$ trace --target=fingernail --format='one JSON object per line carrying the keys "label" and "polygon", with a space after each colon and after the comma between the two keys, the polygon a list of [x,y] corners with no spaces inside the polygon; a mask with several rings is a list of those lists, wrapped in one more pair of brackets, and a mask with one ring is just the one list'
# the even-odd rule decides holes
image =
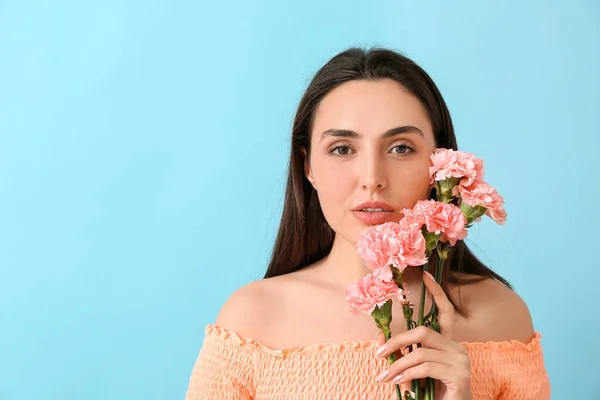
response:
{"label": "fingernail", "polygon": [[377,376],[377,380],[380,381],[382,380],[389,375],[389,371],[387,370],[383,372]]}
{"label": "fingernail", "polygon": [[429,279],[434,280],[435,280],[434,278],[429,272],[425,271],[424,272],[424,273]]}
{"label": "fingernail", "polygon": [[392,379],[393,384],[394,383],[397,383],[402,379],[403,375],[401,374],[398,375]]}
{"label": "fingernail", "polygon": [[381,356],[385,351],[387,349],[387,345],[385,344],[378,348],[378,351],[377,349],[376,354],[377,356]]}

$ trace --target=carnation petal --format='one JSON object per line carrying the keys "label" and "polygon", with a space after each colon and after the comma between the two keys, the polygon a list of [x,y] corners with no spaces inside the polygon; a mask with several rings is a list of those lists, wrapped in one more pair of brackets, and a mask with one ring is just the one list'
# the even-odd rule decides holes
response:
{"label": "carnation petal", "polygon": [[376,307],[380,307],[391,299],[397,298],[401,292],[395,282],[382,280],[372,274],[368,274],[359,280],[348,285],[346,292],[346,300],[352,312],[357,313],[372,314]]}

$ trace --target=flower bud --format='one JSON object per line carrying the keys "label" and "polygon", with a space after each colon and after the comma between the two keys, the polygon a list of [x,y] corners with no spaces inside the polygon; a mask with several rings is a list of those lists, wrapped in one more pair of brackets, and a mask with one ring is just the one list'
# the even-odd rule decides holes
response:
{"label": "flower bud", "polygon": [[376,306],[374,310],[371,314],[376,324],[380,329],[384,330],[384,328],[389,328],[392,320],[392,301],[391,299],[387,301],[381,306]]}
{"label": "flower bud", "polygon": [[457,178],[452,177],[437,182],[436,185],[438,201],[445,203],[450,203],[458,194],[458,190],[457,186],[460,180]]}
{"label": "flower bud", "polygon": [[486,212],[486,208],[482,206],[476,206],[474,207],[470,205],[463,201],[462,201],[460,205],[460,209],[465,216],[467,220],[467,224],[469,225],[476,221],[483,216]]}
{"label": "flower bud", "polygon": [[426,226],[423,226],[422,229],[423,235],[425,239],[426,243],[426,254],[428,257],[430,256],[432,251],[436,248],[439,241],[442,235],[440,232],[440,234],[436,234],[428,231]]}

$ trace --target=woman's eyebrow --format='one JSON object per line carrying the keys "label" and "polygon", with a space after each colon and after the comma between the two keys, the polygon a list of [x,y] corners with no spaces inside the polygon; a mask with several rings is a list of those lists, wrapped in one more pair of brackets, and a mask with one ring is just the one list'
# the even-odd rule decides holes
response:
{"label": "woman's eyebrow", "polygon": [[[420,129],[414,126],[408,125],[406,126],[401,126],[389,129],[382,136],[382,138],[388,138],[399,135],[406,134],[418,134],[424,137],[423,133]],[[346,129],[326,129],[322,134],[320,140],[321,141],[328,136],[338,137],[353,138],[358,139],[362,137],[362,135],[354,131]]]}

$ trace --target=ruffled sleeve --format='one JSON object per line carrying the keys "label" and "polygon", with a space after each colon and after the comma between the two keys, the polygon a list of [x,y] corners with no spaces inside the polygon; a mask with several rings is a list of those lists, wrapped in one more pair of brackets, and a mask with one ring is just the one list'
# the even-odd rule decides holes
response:
{"label": "ruffled sleeve", "polygon": [[550,400],[551,388],[545,365],[541,343],[541,335],[536,332],[532,340],[527,344],[517,341],[494,342],[484,343],[472,343],[468,345],[471,361],[471,375],[476,382],[472,382],[473,398],[484,397],[485,393],[475,393],[478,389],[483,391],[495,388],[495,400]]}
{"label": "ruffled sleeve", "polygon": [[254,396],[254,386],[252,380],[253,372],[252,347],[247,345],[242,341],[213,325],[208,325],[205,330],[206,336],[191,375],[185,400],[199,400],[203,399],[220,400],[252,400]]}

